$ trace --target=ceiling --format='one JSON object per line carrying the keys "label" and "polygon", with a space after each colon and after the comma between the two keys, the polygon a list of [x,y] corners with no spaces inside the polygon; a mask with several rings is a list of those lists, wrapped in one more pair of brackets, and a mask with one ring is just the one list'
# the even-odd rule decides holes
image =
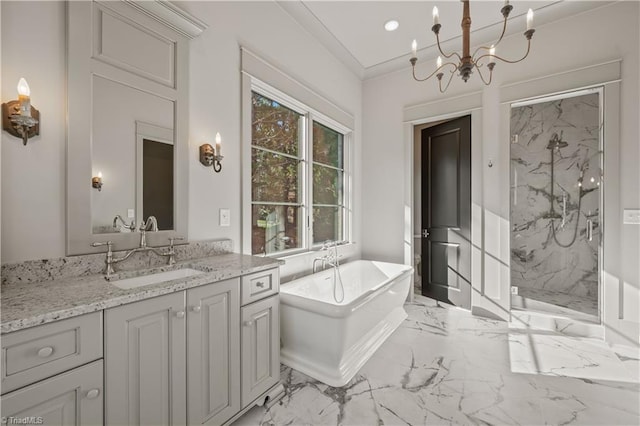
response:
{"label": "ceiling", "polygon": [[[336,56],[362,78],[373,77],[408,66],[412,39],[418,40],[418,59],[433,59],[438,55],[432,30],[432,7],[438,6],[441,26],[440,38],[450,50],[460,50],[462,3],[458,0],[420,1],[361,1],[298,0],[294,1],[279,1],[280,6],[321,42]],[[594,1],[577,1],[511,0],[513,6],[506,34],[523,33],[525,29],[525,16],[530,7],[536,13],[534,27],[609,3]],[[472,24],[472,46],[491,42],[499,36],[503,19],[500,11],[505,1],[470,1]],[[399,20],[400,26],[395,32],[387,32],[384,28],[384,23],[391,19]]]}

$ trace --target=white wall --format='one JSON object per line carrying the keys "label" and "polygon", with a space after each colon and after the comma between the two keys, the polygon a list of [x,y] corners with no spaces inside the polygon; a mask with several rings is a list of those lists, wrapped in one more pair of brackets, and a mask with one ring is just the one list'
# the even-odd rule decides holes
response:
{"label": "white wall", "polygon": [[32,105],[41,112],[40,136],[30,139],[26,147],[22,146],[22,140],[2,131],[1,141],[2,159],[2,263],[31,259],[57,257],[65,254],[65,171],[66,109],[65,8],[63,2],[1,2],[2,14],[2,88],[0,96],[3,102],[17,99],[17,81],[23,76],[30,84]]}
{"label": "white wall", "polygon": [[[235,251],[240,251],[241,233],[240,91],[241,87],[240,46],[247,47],[355,116],[355,180],[359,183],[360,163],[362,86],[360,80],[334,57],[274,2],[175,2],[178,6],[207,23],[209,27],[202,35],[190,42],[189,239],[232,238]],[[65,140],[66,136],[65,39],[65,7],[63,2],[2,2],[2,101],[16,98],[15,87],[20,76],[24,76],[31,86],[33,103],[41,112],[41,135],[23,147],[19,139],[2,132],[2,263],[65,256]],[[204,142],[212,143],[217,131],[223,137],[223,170],[218,175],[198,162],[198,146]],[[354,240],[360,242],[360,192],[356,186]],[[219,208],[231,208],[231,227],[218,226]],[[29,31],[23,31],[24,16],[29,16]]]}
{"label": "white wall", "polygon": [[[363,139],[366,144],[363,150],[363,211],[370,213],[363,216],[363,257],[403,263],[405,256],[403,244],[404,200],[405,173],[400,172],[408,163],[404,157],[403,111],[405,107],[437,100],[450,100],[460,95],[482,90],[482,139],[473,143],[482,143],[482,160],[474,162],[473,169],[482,171],[483,190],[482,203],[484,218],[484,251],[494,253],[491,263],[485,255],[484,280],[508,281],[509,252],[509,192],[502,189],[509,178],[508,141],[502,140],[500,130],[504,120],[500,105],[501,85],[530,79],[622,58],[621,130],[619,168],[604,172],[620,175],[620,203],[616,206],[605,206],[605,214],[614,214],[622,221],[622,208],[640,207],[640,169],[636,166],[640,160],[639,103],[639,4],[635,2],[620,2],[539,27],[533,39],[532,52],[524,62],[515,65],[497,64],[492,85],[484,88],[475,74],[466,85],[456,76],[447,93],[442,95],[437,92],[437,81],[418,83],[412,79],[409,66],[404,70],[365,81],[363,96]],[[610,337],[617,333],[620,341],[638,343],[638,329],[640,273],[637,260],[640,256],[640,226],[620,224],[618,235],[609,235],[610,252],[619,257],[619,262],[608,272],[616,276],[624,287],[625,310],[622,314],[617,303],[605,314],[611,316],[610,329],[615,328]],[[516,58],[525,48],[523,36],[517,35],[504,40],[498,49],[498,54]],[[434,67],[433,61],[422,61],[418,69],[421,76]],[[623,315],[624,324],[615,323],[614,316]],[[489,158],[495,167],[487,168]]]}
{"label": "white wall", "polygon": [[[190,239],[225,237],[233,239],[235,251],[240,251],[241,233],[241,103],[240,46],[247,48],[346,111],[354,115],[356,124],[353,141],[355,147],[354,176],[356,184],[354,206],[354,241],[360,243],[360,192],[361,114],[362,82],[274,2],[185,2],[178,5],[210,26],[201,36],[191,41],[190,60],[190,156],[193,160],[190,171],[190,206],[189,227]],[[197,162],[197,151],[200,144],[211,141],[216,132],[220,132],[223,140],[223,171],[217,175]],[[281,269],[285,276],[310,267],[310,262],[304,257],[294,257]],[[217,226],[219,208],[231,208],[231,226],[227,228]],[[359,257],[359,248],[350,254]]]}

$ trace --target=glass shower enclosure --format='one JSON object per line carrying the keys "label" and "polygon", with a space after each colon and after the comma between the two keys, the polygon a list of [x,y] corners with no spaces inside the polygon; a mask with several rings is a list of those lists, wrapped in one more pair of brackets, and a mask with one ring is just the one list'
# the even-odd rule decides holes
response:
{"label": "glass shower enclosure", "polygon": [[600,301],[603,179],[602,92],[598,89],[590,89],[512,104],[510,121],[511,139],[510,159],[511,169],[511,308],[547,312],[597,322],[600,316]]}

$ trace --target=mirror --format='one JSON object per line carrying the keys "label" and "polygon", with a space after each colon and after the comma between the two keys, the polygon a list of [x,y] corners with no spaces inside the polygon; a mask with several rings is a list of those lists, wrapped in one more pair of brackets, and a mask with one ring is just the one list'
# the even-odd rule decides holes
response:
{"label": "mirror", "polygon": [[174,102],[102,77],[94,75],[92,87],[93,94],[92,123],[92,145],[91,162],[94,175],[102,174],[102,186],[99,190],[91,189],[91,225],[93,234],[131,232],[131,222],[134,228],[152,214],[156,217],[160,230],[173,230],[173,171],[174,155],[173,150]]}
{"label": "mirror", "polygon": [[[158,232],[147,232],[146,243],[150,246],[167,245],[170,237],[187,237],[188,175],[188,38],[126,2],[71,2],[68,6],[68,102],[67,189],[67,255],[102,252],[105,248],[91,247],[91,243],[111,241],[115,251],[138,247],[142,241],[137,227],[151,215],[157,219]],[[100,175],[101,179],[99,186],[93,182]]]}

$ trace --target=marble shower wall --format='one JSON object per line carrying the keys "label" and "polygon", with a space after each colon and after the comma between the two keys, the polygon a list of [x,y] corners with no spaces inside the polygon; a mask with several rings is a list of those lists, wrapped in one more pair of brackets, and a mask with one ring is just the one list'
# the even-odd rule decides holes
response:
{"label": "marble shower wall", "polygon": [[[521,288],[520,294],[525,294],[527,289],[535,290],[537,295],[559,293],[568,294],[577,298],[594,300],[597,307],[598,287],[598,250],[600,239],[600,189],[601,167],[599,93],[589,94],[512,108],[511,113],[511,135],[518,135],[517,143],[511,143],[511,285]],[[551,151],[546,147],[554,133],[562,134],[562,139],[569,145],[554,152],[554,195],[551,199]],[[592,241],[587,240],[587,219],[593,222]],[[551,219],[549,213],[552,209],[563,216],[563,204],[565,213],[564,225],[562,218]],[[578,182],[582,171],[583,175],[582,190]],[[576,232],[575,242],[571,243]],[[560,246],[571,244],[567,248]]]}

